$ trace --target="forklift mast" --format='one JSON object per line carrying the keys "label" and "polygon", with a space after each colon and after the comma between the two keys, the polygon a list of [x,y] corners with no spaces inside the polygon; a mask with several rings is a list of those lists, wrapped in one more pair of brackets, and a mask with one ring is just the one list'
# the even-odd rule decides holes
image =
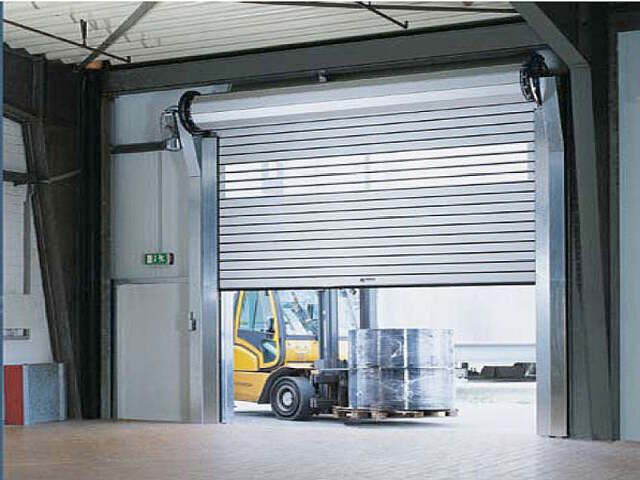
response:
{"label": "forklift mast", "polygon": [[319,291],[319,301],[320,319],[319,332],[320,350],[321,368],[335,368],[339,366],[339,338],[338,315],[338,292],[335,288]]}
{"label": "forklift mast", "polygon": [[[315,385],[318,396],[312,400],[312,406],[316,412],[330,413],[334,407],[349,407],[348,365],[346,361],[341,361],[339,357],[339,346],[340,338],[338,306],[340,294],[344,294],[348,307],[353,309],[353,304],[348,297],[348,292],[336,289],[327,289],[319,292],[320,323],[319,328],[320,360],[315,363],[315,369],[311,376],[311,381]],[[357,316],[351,312],[356,328],[370,328],[375,325],[375,289],[361,289],[359,295],[359,312]]]}

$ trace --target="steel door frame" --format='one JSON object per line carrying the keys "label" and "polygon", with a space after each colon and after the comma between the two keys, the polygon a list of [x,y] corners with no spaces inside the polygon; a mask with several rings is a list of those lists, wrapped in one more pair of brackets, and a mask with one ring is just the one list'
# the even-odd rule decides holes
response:
{"label": "steel door frame", "polygon": [[[566,275],[564,149],[555,79],[541,79],[544,102],[536,111],[536,209],[536,304],[538,381],[537,388],[537,434],[544,436],[567,436],[568,403],[566,341]],[[192,219],[190,255],[199,256],[190,260],[190,271],[199,272],[195,277],[191,275],[193,304],[200,309],[195,315],[202,320],[195,338],[192,365],[197,371],[192,377],[193,419],[207,423],[230,422],[233,417],[233,331],[232,318],[223,323],[220,306],[218,242],[218,215],[205,215],[208,210],[218,212],[218,138],[208,132],[193,135],[181,124],[180,131],[188,169],[192,178],[190,212]],[[199,235],[192,235],[198,229]],[[205,268],[206,264],[215,268]]]}
{"label": "steel door frame", "polygon": [[536,360],[537,389],[536,412],[537,433],[542,436],[564,437],[568,436],[568,402],[566,296],[567,289],[565,215],[565,169],[564,146],[556,80],[552,77],[541,79],[542,104],[535,111],[536,174],[536,200],[535,204],[536,238]]}

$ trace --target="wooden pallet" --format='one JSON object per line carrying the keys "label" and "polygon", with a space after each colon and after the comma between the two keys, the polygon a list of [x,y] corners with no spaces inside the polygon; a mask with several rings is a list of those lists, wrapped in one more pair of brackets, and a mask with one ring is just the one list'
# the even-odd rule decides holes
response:
{"label": "wooden pallet", "polygon": [[337,418],[343,419],[347,422],[354,422],[366,420],[375,421],[380,421],[389,418],[412,418],[458,416],[458,409],[446,410],[422,410],[416,411],[398,410],[376,409],[365,408],[361,409],[355,408],[333,406],[333,416]]}

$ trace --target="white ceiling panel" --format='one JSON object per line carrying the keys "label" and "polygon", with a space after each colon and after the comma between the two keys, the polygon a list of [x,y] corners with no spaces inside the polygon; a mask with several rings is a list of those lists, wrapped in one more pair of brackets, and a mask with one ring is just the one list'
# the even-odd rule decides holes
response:
{"label": "white ceiling panel", "polygon": [[[400,31],[401,27],[364,8],[358,9],[318,6],[278,5],[232,2],[186,2],[169,1],[158,3],[132,28],[107,50],[111,53],[123,57],[130,56],[133,63],[206,55],[243,50],[331,40]],[[139,6],[140,2],[4,2],[4,18],[75,41],[81,42],[80,23],[82,19],[88,21],[88,44],[96,48]],[[45,54],[48,59],[58,59],[66,63],[79,63],[89,54],[87,50],[4,23],[4,41],[13,48],[22,48],[33,54]],[[504,13],[485,12],[384,10],[386,14],[402,22],[409,21],[409,30],[430,27],[437,27],[511,17],[516,14],[508,11]],[[511,4],[504,2],[401,2],[402,5],[509,9]]]}

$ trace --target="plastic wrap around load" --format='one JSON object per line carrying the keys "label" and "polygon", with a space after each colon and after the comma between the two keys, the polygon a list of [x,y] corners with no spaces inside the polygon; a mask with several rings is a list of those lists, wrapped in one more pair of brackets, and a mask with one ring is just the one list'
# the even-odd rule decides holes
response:
{"label": "plastic wrap around load", "polygon": [[372,408],[402,410],[448,410],[453,409],[455,387],[454,376],[453,330],[421,329],[364,329],[350,331],[349,338],[349,398],[351,408]]}

